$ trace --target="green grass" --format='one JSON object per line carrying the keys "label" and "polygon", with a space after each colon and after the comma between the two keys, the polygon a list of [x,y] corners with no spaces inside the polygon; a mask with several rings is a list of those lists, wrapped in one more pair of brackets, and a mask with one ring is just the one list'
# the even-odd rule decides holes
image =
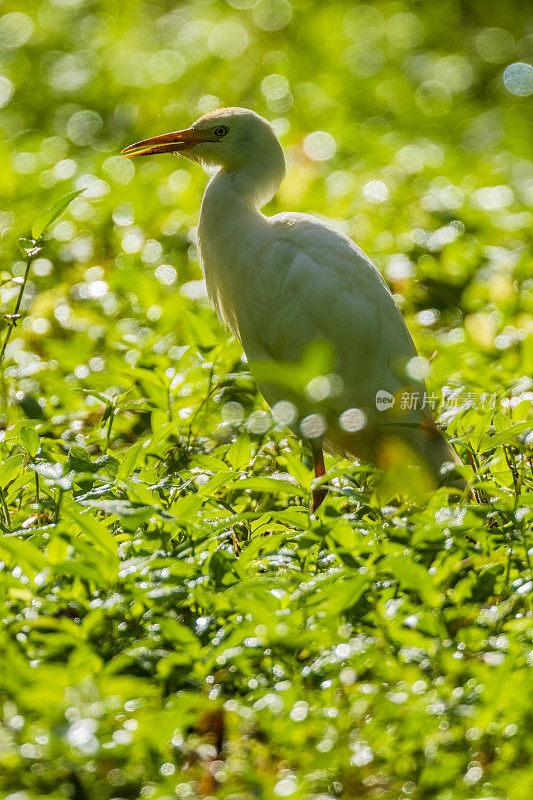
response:
{"label": "green grass", "polygon": [[[481,3],[321,3],[277,0],[123,4],[30,0],[23,6],[0,8],[0,164],[1,352],[0,540],[0,792],[11,800],[128,800],[135,798],[462,800],[528,800],[533,794],[531,718],[531,522],[533,515],[531,238],[533,169],[527,160],[533,128],[531,100],[505,71],[513,63],[531,63],[531,35],[519,3],[490,11]],[[458,499],[443,489],[414,497],[403,491],[401,462],[385,480],[363,465],[327,460],[332,489],[316,517],[310,517],[311,464],[308,451],[268,414],[235,341],[219,325],[203,294],[194,232],[205,178],[199,169],[166,156],[133,165],[117,156],[122,147],[140,138],[183,127],[216,103],[250,106],[276,123],[289,160],[288,178],[267,212],[292,209],[316,213],[341,226],[374,259],[393,289],[422,356],[432,361],[427,385],[436,399],[436,416],[462,458],[475,495]],[[327,159],[317,160],[317,142],[325,143]],[[64,209],[60,198],[84,188]],[[320,130],[331,139],[305,137]]]}

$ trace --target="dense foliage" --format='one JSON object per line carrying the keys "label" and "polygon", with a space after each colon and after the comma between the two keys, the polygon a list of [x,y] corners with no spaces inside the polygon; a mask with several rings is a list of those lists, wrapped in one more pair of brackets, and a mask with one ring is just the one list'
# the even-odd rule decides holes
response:
{"label": "dense foliage", "polygon": [[[382,798],[386,800],[529,800],[533,795],[531,708],[530,534],[533,509],[531,413],[533,371],[531,245],[533,165],[527,160],[533,139],[533,22],[523,4],[448,1],[415,3],[290,0],[207,0],[112,3],[108,0],[28,0],[0,5],[0,229],[3,364],[0,377],[3,429],[0,447],[0,791],[11,800],[159,798]],[[250,106],[273,121],[288,156],[288,177],[266,213],[290,208],[320,214],[349,234],[370,254],[393,288],[423,357],[437,416],[462,457],[476,496],[402,492],[401,458],[385,480],[364,466],[328,460],[332,489],[315,519],[308,514],[312,474],[307,449],[270,416],[247,370],[239,345],[221,328],[206,300],[195,245],[195,228],[205,177],[198,168],[167,156],[128,163],[117,152],[132,141],[185,126],[218,104]],[[47,215],[42,213],[66,194],[82,189]]]}

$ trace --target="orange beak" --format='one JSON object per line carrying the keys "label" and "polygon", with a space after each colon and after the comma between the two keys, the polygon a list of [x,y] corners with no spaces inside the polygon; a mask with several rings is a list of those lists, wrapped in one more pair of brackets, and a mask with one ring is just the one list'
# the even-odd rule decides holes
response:
{"label": "orange beak", "polygon": [[193,128],[172,132],[140,141],[125,148],[121,153],[124,157],[133,157],[157,154],[171,152],[181,152],[189,150],[200,142],[213,141],[217,139],[209,131],[199,131]]}

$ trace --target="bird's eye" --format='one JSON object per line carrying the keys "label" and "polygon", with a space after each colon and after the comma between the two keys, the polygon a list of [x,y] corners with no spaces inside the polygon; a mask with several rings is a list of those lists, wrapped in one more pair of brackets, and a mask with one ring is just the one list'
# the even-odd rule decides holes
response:
{"label": "bird's eye", "polygon": [[214,135],[218,137],[222,137],[226,135],[227,134],[229,130],[227,126],[221,125],[216,127],[213,131]]}

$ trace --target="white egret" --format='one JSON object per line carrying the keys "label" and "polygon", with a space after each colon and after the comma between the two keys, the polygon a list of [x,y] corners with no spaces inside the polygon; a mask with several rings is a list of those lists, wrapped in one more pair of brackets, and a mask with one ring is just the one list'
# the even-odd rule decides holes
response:
{"label": "white egret", "polygon": [[[217,170],[209,182],[203,198],[198,229],[200,254],[209,296],[219,316],[241,343],[252,369],[259,362],[298,362],[309,343],[329,341],[335,353],[334,373],[341,379],[327,406],[336,416],[313,414],[302,422],[303,406],[291,427],[310,442],[317,478],[325,474],[322,447],[337,454],[349,455],[381,465],[387,460],[391,440],[403,442],[406,462],[426,464],[437,485],[459,459],[436,427],[424,402],[425,388],[415,345],[388,287],[373,263],[353,241],[319,218],[300,213],[284,213],[269,217],[259,211],[275,194],[285,174],[285,160],[279,140],[270,124],[255,112],[242,108],[223,108],[202,116],[188,129],[153,137],[127,147],[122,155],[132,157],[163,153],[178,153]],[[258,375],[258,385],[271,407],[284,398],[284,388]],[[319,505],[326,491],[322,488],[313,492],[313,510]],[[408,402],[399,400],[407,394]]]}

